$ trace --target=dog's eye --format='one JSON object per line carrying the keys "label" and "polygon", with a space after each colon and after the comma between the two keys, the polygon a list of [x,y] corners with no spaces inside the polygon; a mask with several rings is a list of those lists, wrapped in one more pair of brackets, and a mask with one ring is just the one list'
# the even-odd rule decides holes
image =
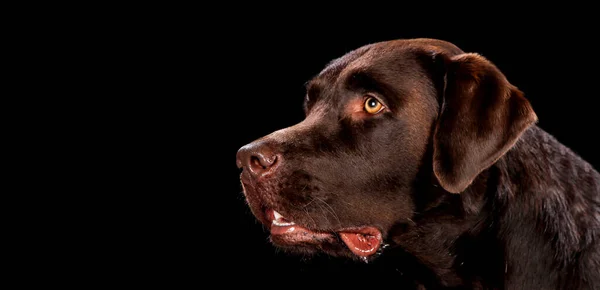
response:
{"label": "dog's eye", "polygon": [[372,97],[367,97],[364,106],[365,111],[369,113],[370,114],[375,114],[379,112],[383,109],[383,106],[376,98]]}

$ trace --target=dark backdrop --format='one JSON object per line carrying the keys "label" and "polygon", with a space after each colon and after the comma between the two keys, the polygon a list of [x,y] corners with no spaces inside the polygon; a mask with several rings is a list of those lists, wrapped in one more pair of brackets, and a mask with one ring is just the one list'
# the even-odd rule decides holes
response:
{"label": "dark backdrop", "polygon": [[[292,23],[280,18],[269,21],[248,16],[240,19],[227,18],[199,25],[194,21],[176,20],[161,32],[159,24],[149,37],[150,43],[164,49],[151,50],[157,58],[146,66],[158,75],[143,83],[148,94],[161,96],[147,99],[154,111],[143,113],[150,117],[152,150],[157,156],[142,160],[153,172],[142,180],[148,194],[140,193],[141,213],[132,214],[135,221],[127,235],[135,240],[124,247],[124,268],[139,269],[145,280],[196,281],[197,275],[211,276],[223,273],[222,283],[240,282],[260,285],[278,277],[294,283],[326,275],[331,280],[371,276],[387,279],[401,279],[402,273],[381,272],[378,264],[368,265],[324,257],[312,258],[289,256],[270,246],[266,230],[255,221],[244,201],[234,156],[240,147],[275,130],[295,124],[303,119],[302,105],[305,82],[318,73],[329,61],[365,44],[392,39],[417,37],[438,38],[452,42],[467,52],[478,52],[495,63],[511,82],[523,91],[539,117],[538,125],[555,136],[593,165],[600,169],[600,155],[597,151],[598,115],[596,106],[599,62],[598,49],[592,42],[597,35],[593,19],[584,18],[568,21],[549,16],[544,19],[521,22],[506,16],[503,20],[508,24],[491,27],[485,18],[473,23],[440,22],[421,25],[427,21],[383,24],[376,21],[336,22],[326,25],[308,17]],[[253,277],[240,280],[240,275]]]}

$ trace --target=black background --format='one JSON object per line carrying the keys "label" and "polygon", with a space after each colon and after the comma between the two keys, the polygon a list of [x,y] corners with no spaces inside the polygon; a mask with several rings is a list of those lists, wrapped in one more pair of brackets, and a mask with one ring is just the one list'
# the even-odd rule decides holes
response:
{"label": "black background", "polygon": [[303,119],[302,105],[305,82],[318,73],[329,61],[365,44],[392,39],[422,37],[442,39],[454,43],[466,52],[477,52],[496,64],[512,84],[523,91],[539,117],[539,125],[599,169],[600,163],[596,139],[598,120],[597,110],[599,53],[595,44],[597,21],[573,12],[574,20],[548,15],[542,19],[504,17],[456,22],[452,19],[437,22],[427,19],[381,22],[363,17],[327,22],[325,15],[307,16],[294,20],[266,13],[261,15],[232,16],[199,23],[196,18],[171,16],[157,23],[134,25],[124,37],[129,42],[142,41],[128,55],[144,54],[135,70],[144,74],[138,81],[140,95],[135,117],[127,136],[137,141],[127,150],[135,157],[131,162],[145,173],[131,189],[134,198],[121,208],[128,218],[120,224],[126,226],[113,241],[120,254],[112,266],[138,274],[145,281],[197,282],[200,277],[214,278],[225,284],[241,282],[245,285],[268,285],[268,281],[282,278],[291,283],[322,277],[331,280],[366,277],[401,279],[399,273],[381,272],[378,265],[367,265],[320,256],[312,259],[284,254],[269,244],[267,232],[252,216],[244,201],[235,160],[237,150],[242,146],[273,131],[295,124]]}

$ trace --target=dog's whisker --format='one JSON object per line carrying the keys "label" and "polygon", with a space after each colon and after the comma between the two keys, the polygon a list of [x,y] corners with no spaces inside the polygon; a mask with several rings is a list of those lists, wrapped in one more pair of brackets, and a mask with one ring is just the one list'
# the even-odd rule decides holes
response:
{"label": "dog's whisker", "polygon": [[317,197],[313,197],[327,206],[326,208],[336,219],[339,225],[341,225],[342,224],[340,219],[339,217],[333,208],[325,201]]}
{"label": "dog's whisker", "polygon": [[317,227],[318,224],[317,223],[312,216],[311,216],[306,208],[303,208],[303,209],[308,217],[310,220],[311,218],[312,224],[313,222],[313,227]]}
{"label": "dog's whisker", "polygon": [[310,198],[312,199],[307,203],[302,206],[304,208],[305,208],[310,205],[310,204],[314,202],[314,198]]}
{"label": "dog's whisker", "polygon": [[327,216],[329,215],[327,214],[329,214],[327,210],[323,208],[324,207],[319,204],[321,203],[316,203],[317,207],[318,206],[322,213],[322,217],[327,221],[329,220]]}

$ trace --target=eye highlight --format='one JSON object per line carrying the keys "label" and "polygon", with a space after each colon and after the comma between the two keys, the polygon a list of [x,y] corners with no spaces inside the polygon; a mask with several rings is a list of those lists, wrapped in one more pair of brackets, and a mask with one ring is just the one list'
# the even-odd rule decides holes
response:
{"label": "eye highlight", "polygon": [[371,114],[375,114],[381,111],[384,107],[376,98],[369,96],[367,96],[367,97],[364,104],[364,109],[367,113]]}

